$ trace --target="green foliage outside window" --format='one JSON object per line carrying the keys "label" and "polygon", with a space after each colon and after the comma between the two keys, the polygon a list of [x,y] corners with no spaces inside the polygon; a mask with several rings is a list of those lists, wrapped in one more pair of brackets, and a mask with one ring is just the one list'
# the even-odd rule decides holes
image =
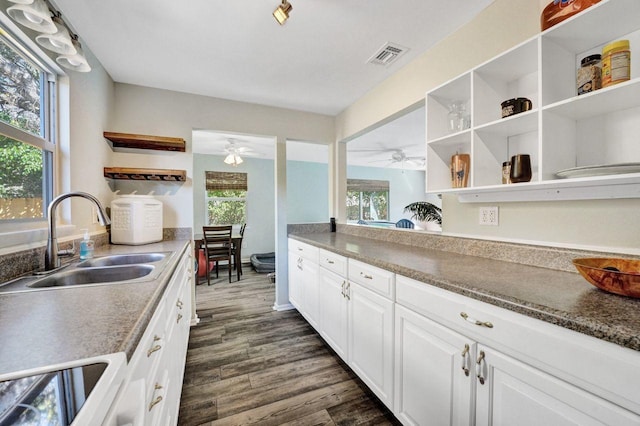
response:
{"label": "green foliage outside window", "polygon": [[246,217],[246,190],[215,190],[213,191],[207,191],[207,220],[209,225],[229,225],[242,224],[247,222]]}
{"label": "green foliage outside window", "polygon": [[375,192],[359,191],[347,191],[347,220],[351,221],[364,220],[388,220],[388,191]]}
{"label": "green foliage outside window", "polygon": [[[0,219],[42,218],[43,179],[44,159],[42,149],[0,134]],[[26,60],[0,38],[0,121],[35,135],[41,136],[41,71]]]}

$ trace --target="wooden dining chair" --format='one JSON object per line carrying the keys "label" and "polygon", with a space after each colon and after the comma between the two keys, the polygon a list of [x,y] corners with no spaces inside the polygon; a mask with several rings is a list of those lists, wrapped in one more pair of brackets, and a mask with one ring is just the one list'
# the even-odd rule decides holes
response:
{"label": "wooden dining chair", "polygon": [[241,253],[241,249],[244,235],[246,227],[246,222],[240,227],[239,233],[241,238],[235,240],[232,248],[232,252],[234,263],[234,270],[237,270],[239,275],[242,275],[242,268],[240,263],[242,259],[237,259],[236,263],[236,258],[237,254]]}
{"label": "wooden dining chair", "polygon": [[[231,282],[232,272],[232,261],[233,257],[232,248],[232,225],[224,226],[203,226],[203,240],[207,264],[211,261],[216,261],[216,278],[219,278],[219,262],[226,260],[228,263],[229,282]],[[209,286],[210,284],[210,275],[211,271],[207,271],[207,280]],[[238,273],[238,280],[241,278]]]}

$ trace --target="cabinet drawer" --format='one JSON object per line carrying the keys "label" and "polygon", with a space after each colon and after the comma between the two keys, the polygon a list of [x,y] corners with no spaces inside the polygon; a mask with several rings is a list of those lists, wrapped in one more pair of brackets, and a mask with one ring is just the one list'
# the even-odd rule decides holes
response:
{"label": "cabinet drawer", "polygon": [[137,348],[131,360],[131,369],[132,375],[131,380],[142,379],[147,382],[151,379],[154,373],[155,367],[160,361],[162,353],[166,351],[167,340],[166,329],[166,306],[162,302],[158,307]]}
{"label": "cabinet drawer", "polygon": [[353,259],[349,259],[348,264],[348,276],[349,280],[355,282],[392,300],[394,300],[394,292],[395,274],[385,270]]}
{"label": "cabinet drawer", "polygon": [[337,254],[320,248],[319,255],[319,262],[321,266],[343,277],[347,277],[347,259],[343,256]]}
{"label": "cabinet drawer", "polygon": [[310,245],[293,239],[288,239],[289,245],[289,252],[294,253],[299,256],[310,260],[317,263],[319,255],[319,248]]}

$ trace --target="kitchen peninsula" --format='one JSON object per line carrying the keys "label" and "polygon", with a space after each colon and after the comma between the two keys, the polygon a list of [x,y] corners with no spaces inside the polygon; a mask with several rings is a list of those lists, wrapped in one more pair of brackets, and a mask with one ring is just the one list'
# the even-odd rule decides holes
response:
{"label": "kitchen peninsula", "polygon": [[[632,395],[640,393],[640,371],[636,368],[640,359],[640,301],[603,292],[592,286],[568,267],[552,269],[504,260],[512,252],[522,257],[521,262],[544,263],[543,257],[563,258],[590,256],[594,253],[423,234],[437,249],[371,238],[381,231],[371,229],[371,237],[339,232],[290,233],[290,264],[298,249],[305,258],[299,264],[308,272],[314,259],[318,267],[318,279],[324,293],[332,291],[331,282],[336,283],[345,300],[348,349],[337,346],[336,351],[391,409],[398,418],[411,425],[416,416],[439,413],[445,422],[451,406],[458,413],[460,400],[474,400],[476,420],[489,419],[489,412],[507,419],[517,419],[518,414],[503,401],[519,397],[518,409],[531,409],[539,395],[544,395],[543,409],[548,415],[555,403],[562,406],[563,415],[575,420],[586,414],[608,424],[636,424],[640,419],[640,403]],[[313,326],[313,310],[319,312],[316,329],[332,347],[335,343],[331,328],[335,315],[323,316],[326,307],[313,308],[304,304],[310,300],[301,297],[302,305],[297,307]],[[429,409],[412,406],[420,395],[429,394],[436,402]],[[353,320],[359,316],[367,319],[369,326],[364,329]],[[593,400],[602,414],[589,413]],[[366,350],[358,347],[364,340],[373,342]],[[358,227],[341,226],[342,230],[362,232]],[[382,372],[367,369],[367,365],[377,365]],[[562,393],[566,386],[572,396],[565,398]],[[341,274],[335,266],[343,263],[345,267]],[[367,339],[357,337],[356,333],[367,333]],[[296,287],[295,277],[290,277],[290,285]],[[462,406],[462,413],[474,409]],[[402,239],[399,231],[395,231],[395,238]],[[470,394],[461,397],[461,388]],[[307,274],[305,284],[314,278]],[[320,295],[320,305],[326,296]]]}

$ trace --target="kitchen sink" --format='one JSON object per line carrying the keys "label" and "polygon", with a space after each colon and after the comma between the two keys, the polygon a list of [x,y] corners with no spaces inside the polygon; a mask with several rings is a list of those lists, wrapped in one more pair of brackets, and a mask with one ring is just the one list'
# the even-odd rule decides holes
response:
{"label": "kitchen sink", "polygon": [[144,264],[158,262],[165,259],[169,253],[163,252],[157,253],[148,253],[130,254],[112,255],[90,259],[80,262],[77,266],[78,268],[95,267],[106,267],[124,265]]}
{"label": "kitchen sink", "polygon": [[56,273],[28,284],[27,287],[34,288],[44,288],[51,287],[70,286],[128,281],[144,277],[150,274],[156,268],[152,265],[140,264],[136,265],[105,267],[82,268]]}

